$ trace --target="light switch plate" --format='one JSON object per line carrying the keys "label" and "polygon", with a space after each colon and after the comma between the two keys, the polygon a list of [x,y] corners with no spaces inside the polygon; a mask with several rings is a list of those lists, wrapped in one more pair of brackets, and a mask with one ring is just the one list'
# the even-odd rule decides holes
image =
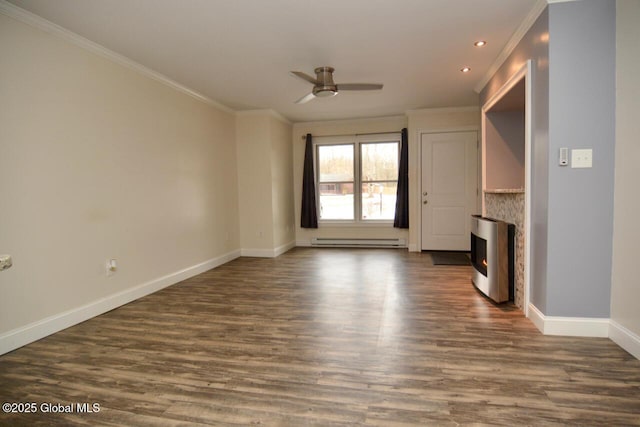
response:
{"label": "light switch plate", "polygon": [[571,168],[592,168],[592,149],[575,149],[571,151]]}

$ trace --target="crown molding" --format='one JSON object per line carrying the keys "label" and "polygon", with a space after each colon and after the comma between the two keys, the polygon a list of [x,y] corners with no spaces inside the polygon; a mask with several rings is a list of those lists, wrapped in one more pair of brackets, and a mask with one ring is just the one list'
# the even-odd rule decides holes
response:
{"label": "crown molding", "polygon": [[109,60],[139,73],[144,76],[155,80],[180,92],[223,111],[234,114],[234,110],[195,91],[175,81],[164,75],[142,65],[122,55],[110,50],[103,46],[85,38],[62,27],[39,16],[12,4],[4,0],[0,0],[0,13],[10,17],[30,26],[36,28]]}
{"label": "crown molding", "polygon": [[480,106],[465,106],[461,107],[454,107],[434,108],[412,109],[404,111],[407,116],[418,114],[431,113],[451,113],[474,112],[480,112]]}
{"label": "crown molding", "polygon": [[276,119],[282,122],[291,126],[293,125],[293,123],[283,115],[280,113],[272,109],[268,109],[270,115]]}
{"label": "crown molding", "polygon": [[489,81],[502,65],[517,46],[547,6],[548,3],[570,1],[575,1],[573,0],[538,0],[525,18],[521,23],[487,71],[483,77],[474,88],[475,93],[480,93]]}
{"label": "crown molding", "polygon": [[295,122],[293,127],[303,127],[319,125],[326,126],[330,125],[359,124],[371,122],[377,123],[381,121],[388,120],[406,120],[408,118],[404,115],[395,115],[393,116],[387,116],[365,117],[361,118],[341,119],[323,120],[313,121]]}
{"label": "crown molding", "polygon": [[251,110],[244,110],[236,111],[236,116],[253,116],[268,115],[284,123],[292,126],[294,124],[280,113],[272,109],[253,109]]}

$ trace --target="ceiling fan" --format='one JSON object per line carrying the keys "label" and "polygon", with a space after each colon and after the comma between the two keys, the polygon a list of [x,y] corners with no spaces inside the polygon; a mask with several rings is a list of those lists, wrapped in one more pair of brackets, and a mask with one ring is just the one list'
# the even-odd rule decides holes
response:
{"label": "ceiling fan", "polygon": [[312,77],[300,71],[291,71],[291,74],[313,84],[312,92],[295,101],[296,104],[300,104],[305,103],[316,97],[328,97],[337,95],[340,90],[378,90],[383,88],[383,84],[358,83],[336,84],[333,80],[333,76],[334,68],[326,66],[315,68],[316,78]]}

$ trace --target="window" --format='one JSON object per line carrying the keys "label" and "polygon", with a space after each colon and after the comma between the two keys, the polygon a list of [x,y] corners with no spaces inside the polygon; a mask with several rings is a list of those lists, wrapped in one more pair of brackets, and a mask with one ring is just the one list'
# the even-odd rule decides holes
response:
{"label": "window", "polygon": [[386,134],[349,137],[319,137],[314,139],[316,162],[319,220],[323,222],[392,222],[395,214],[400,140],[400,134]]}
{"label": "window", "polygon": [[354,186],[355,182],[354,165],[354,145],[350,144],[340,145],[318,145],[317,149],[319,193],[320,212],[319,219],[344,220],[354,220]]}
{"label": "window", "polygon": [[398,173],[399,142],[383,142],[381,143],[360,143],[361,175],[362,188],[361,195],[361,219],[393,220],[395,213]]}

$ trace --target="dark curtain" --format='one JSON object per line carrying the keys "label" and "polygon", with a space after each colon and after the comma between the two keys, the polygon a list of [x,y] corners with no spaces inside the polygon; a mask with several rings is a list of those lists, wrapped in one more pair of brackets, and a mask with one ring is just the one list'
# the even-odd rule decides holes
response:
{"label": "dark curtain", "polygon": [[409,228],[409,196],[408,173],[408,138],[407,129],[403,128],[401,132],[401,143],[399,169],[398,180],[396,205],[394,223],[394,228]]}
{"label": "dark curtain", "polygon": [[302,195],[301,218],[301,228],[318,228],[317,211],[315,186],[314,171],[313,156],[312,135],[307,133],[306,138],[306,142],[304,162]]}

